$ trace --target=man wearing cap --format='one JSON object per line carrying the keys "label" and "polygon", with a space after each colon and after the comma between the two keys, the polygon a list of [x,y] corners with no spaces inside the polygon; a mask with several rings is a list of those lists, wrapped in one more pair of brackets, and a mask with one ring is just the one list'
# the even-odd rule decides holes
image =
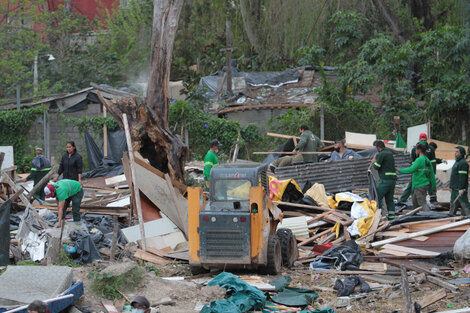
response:
{"label": "man wearing cap", "polygon": [[[32,186],[36,186],[39,182],[51,169],[51,163],[47,158],[42,155],[43,151],[41,147],[36,147],[35,152],[36,155],[32,162],[31,172],[29,176],[25,178],[25,181],[33,179],[34,185]],[[34,197],[40,200],[45,200],[44,188],[46,184],[43,185],[34,195]]]}
{"label": "man wearing cap", "polygon": [[430,211],[429,207],[426,201],[426,195],[427,191],[431,188],[435,193],[436,187],[436,183],[432,164],[425,154],[426,148],[424,144],[418,143],[415,150],[417,157],[411,166],[407,168],[399,169],[398,172],[405,174],[412,174],[412,178],[413,208],[418,208],[416,207],[421,206],[423,211]]}
{"label": "man wearing cap", "polygon": [[[432,147],[428,145],[427,138],[427,133],[421,133],[419,137],[419,142],[416,144],[422,144],[425,149],[425,155],[431,163],[433,167],[434,173],[436,173],[436,161],[435,152]],[[412,183],[410,182],[405,189],[397,203],[405,203],[411,194],[412,192]],[[417,159],[416,146],[411,150],[411,161],[412,163]],[[431,202],[437,201],[436,194],[429,188],[428,193],[430,194],[430,198]]]}
{"label": "man wearing cap", "polygon": [[149,313],[150,311],[150,303],[146,297],[142,296],[138,296],[131,302],[132,312],[133,313]]}
{"label": "man wearing cap", "polygon": [[307,125],[301,125],[299,130],[301,135],[300,136],[299,141],[292,152],[295,154],[292,156],[284,156],[279,158],[272,163],[270,167],[272,169],[276,167],[282,167],[291,165],[298,162],[311,163],[317,162],[317,155],[309,153],[302,153],[305,152],[316,152],[318,146],[324,146],[320,139],[312,133]]}
{"label": "man wearing cap", "polygon": [[392,151],[385,147],[384,141],[375,141],[373,144],[376,148],[378,152],[377,156],[373,158],[372,163],[373,167],[378,171],[380,179],[377,188],[379,207],[383,209],[382,200],[384,197],[387,207],[389,220],[395,219],[395,206],[393,197],[394,195],[396,181],[397,177],[395,165],[395,160]]}
{"label": "man wearing cap", "polygon": [[52,184],[48,184],[44,189],[45,194],[47,198],[55,197],[57,202],[58,210],[58,223],[57,227],[61,227],[62,218],[68,207],[71,201],[72,203],[72,213],[74,222],[80,222],[80,207],[82,198],[84,193],[81,185],[78,181],[67,179],[63,179]]}
{"label": "man wearing cap", "polygon": [[210,175],[211,169],[219,164],[219,161],[216,153],[218,152],[219,148],[221,145],[217,139],[215,139],[210,142],[210,148],[206,155],[204,159],[204,168],[203,172],[205,184],[205,190],[209,190],[210,186]]}
{"label": "man wearing cap", "polygon": [[451,204],[451,214],[454,215],[456,209],[460,207],[462,210],[462,215],[470,215],[469,205],[468,200],[468,171],[469,167],[465,157],[466,153],[465,149],[461,146],[457,146],[455,153],[455,162],[452,168],[450,179],[450,183],[451,195],[450,203],[453,204],[458,197],[458,201],[452,206]]}
{"label": "man wearing cap", "polygon": [[345,147],[345,141],[346,140],[342,139],[340,140],[336,140],[334,146],[334,150],[331,154],[329,161],[328,159],[329,162],[334,161],[352,159],[358,159],[363,157],[354,151]]}

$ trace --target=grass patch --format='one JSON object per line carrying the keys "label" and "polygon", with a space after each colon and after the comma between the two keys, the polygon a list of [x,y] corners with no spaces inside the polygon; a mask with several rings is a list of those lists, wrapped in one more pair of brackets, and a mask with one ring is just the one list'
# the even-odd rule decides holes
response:
{"label": "grass patch", "polygon": [[63,251],[59,253],[58,257],[59,259],[54,265],[62,266],[66,266],[74,268],[78,266],[76,262],[71,258],[69,254]]}
{"label": "grass patch", "polygon": [[39,265],[34,261],[30,260],[24,260],[17,262],[16,265],[21,266],[35,266]]}
{"label": "grass patch", "polygon": [[118,276],[103,273],[100,271],[90,271],[88,275],[88,279],[93,279],[92,288],[97,294],[105,298],[114,300],[123,298],[119,292],[125,289],[129,290],[134,288],[138,286],[142,277],[145,271],[139,268],[135,268],[131,270]]}

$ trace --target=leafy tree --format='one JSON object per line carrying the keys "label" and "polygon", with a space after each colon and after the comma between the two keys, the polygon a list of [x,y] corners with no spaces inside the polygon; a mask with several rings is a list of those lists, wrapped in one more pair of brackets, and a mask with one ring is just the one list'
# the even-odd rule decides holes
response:
{"label": "leafy tree", "polygon": [[17,87],[20,87],[23,94],[31,94],[33,89],[33,69],[34,58],[44,45],[41,41],[41,35],[34,28],[35,24],[38,20],[36,13],[40,8],[42,1],[26,0],[13,1],[11,0],[0,1],[0,16],[2,20],[0,24],[0,73],[0,98],[3,99],[15,97]]}

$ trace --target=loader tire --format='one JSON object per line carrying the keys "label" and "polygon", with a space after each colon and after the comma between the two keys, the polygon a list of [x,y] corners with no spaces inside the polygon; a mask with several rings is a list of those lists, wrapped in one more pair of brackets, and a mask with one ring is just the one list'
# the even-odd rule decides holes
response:
{"label": "loader tire", "polygon": [[191,274],[195,276],[196,275],[205,274],[203,273],[209,272],[202,267],[200,266],[190,266],[190,268]]}
{"label": "loader tire", "polygon": [[281,247],[282,265],[288,268],[290,268],[297,259],[298,257],[297,241],[295,236],[290,229],[282,228],[277,230],[277,235],[280,241]]}
{"label": "loader tire", "polygon": [[281,270],[282,258],[280,241],[276,234],[272,236],[271,235],[268,242],[267,253],[267,258],[266,273],[272,275],[277,275]]}

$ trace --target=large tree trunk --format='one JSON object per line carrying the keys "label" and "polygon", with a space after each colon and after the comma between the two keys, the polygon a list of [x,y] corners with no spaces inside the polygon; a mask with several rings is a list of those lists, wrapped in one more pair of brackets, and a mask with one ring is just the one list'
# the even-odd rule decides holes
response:
{"label": "large tree trunk", "polygon": [[396,17],[385,2],[386,1],[380,0],[372,0],[373,3],[376,8],[390,27],[396,38],[398,39],[400,43],[404,43],[406,41],[405,37],[405,33],[400,24],[397,17]]}
{"label": "large tree trunk", "polygon": [[424,26],[426,30],[430,30],[434,28],[434,19],[431,12],[431,4],[429,0],[408,0],[408,4],[411,16],[411,17],[415,18],[419,20],[423,20],[423,26]]}
{"label": "large tree trunk", "polygon": [[184,167],[189,151],[180,138],[174,135],[169,128],[169,94],[168,87],[173,46],[177,28],[183,0],[154,0],[154,10],[152,32],[152,46],[150,73],[146,98],[143,102],[136,99],[126,98],[121,98],[107,104],[109,111],[122,127],[122,114],[126,113],[128,117],[131,136],[135,150],[150,161],[150,164],[179,182],[184,182]]}

